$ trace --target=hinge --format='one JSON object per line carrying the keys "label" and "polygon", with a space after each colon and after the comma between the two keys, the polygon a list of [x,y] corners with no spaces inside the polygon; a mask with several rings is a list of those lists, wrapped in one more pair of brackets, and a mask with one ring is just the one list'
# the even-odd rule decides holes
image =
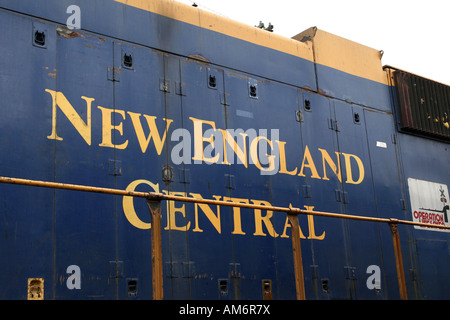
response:
{"label": "hinge", "polygon": [[331,119],[329,117],[328,121],[328,125],[329,129],[334,131],[338,131],[338,125],[337,120]]}
{"label": "hinge", "polygon": [[346,272],[345,275],[346,275],[346,279],[351,280],[356,280],[356,267],[345,266],[344,268]]}
{"label": "hinge", "polygon": [[179,268],[180,266],[178,262],[170,261],[166,261],[168,262],[165,262],[165,273],[167,277],[171,278],[175,278],[179,277],[180,272]]}
{"label": "hinge", "polygon": [[183,279],[184,278],[194,278],[195,274],[195,262],[191,261],[187,261],[189,262],[182,262]]}
{"label": "hinge", "polygon": [[121,176],[122,174],[121,161],[119,160],[108,160],[108,174],[110,175],[117,176]]}
{"label": "hinge", "polygon": [[335,189],[335,197],[337,202],[341,202],[341,196],[342,198],[341,194],[341,191],[337,189]]}
{"label": "hinge", "polygon": [[185,83],[179,82],[180,81],[175,81],[175,93],[178,95],[182,96],[186,96],[186,87]]}
{"label": "hinge", "polygon": [[397,135],[396,134],[392,134],[391,137],[392,142],[393,144],[397,144]]}
{"label": "hinge", "polygon": [[170,93],[170,80],[162,78],[160,78],[159,85],[159,90],[165,92]]}
{"label": "hinge", "polygon": [[297,122],[302,122],[303,120],[303,116],[301,110],[297,110],[295,113],[295,117]]}
{"label": "hinge", "polygon": [[311,196],[310,192],[311,186],[309,185],[304,185],[302,186],[303,190],[304,198],[311,198]]}
{"label": "hinge", "polygon": [[182,183],[186,184],[190,183],[191,178],[190,177],[190,169],[180,168],[178,170],[179,182]]}
{"label": "hinge", "polygon": [[107,67],[107,79],[110,81],[114,81],[119,82],[120,80],[120,69],[118,68],[111,67]]}
{"label": "hinge", "polygon": [[345,204],[349,203],[348,200],[348,192],[344,192],[346,191],[342,192],[342,197],[344,205]]}
{"label": "hinge", "polygon": [[231,95],[228,93],[224,93],[226,92],[219,91],[219,95],[221,104],[227,106],[228,106],[230,105],[229,100],[231,99],[226,99]]}
{"label": "hinge", "polygon": [[406,210],[406,204],[405,199],[401,198],[400,201],[400,203],[402,210]]}
{"label": "hinge", "polygon": [[225,178],[224,176],[225,182],[225,188],[230,189],[235,189],[235,176],[233,175],[225,174]]}
{"label": "hinge", "polygon": [[172,261],[168,261],[166,262],[165,263],[165,273],[167,277],[174,278],[182,277],[183,278],[191,278],[195,277],[195,262],[191,261],[184,262]]}
{"label": "hinge", "polygon": [[110,278],[122,278],[123,276],[123,261],[120,261],[117,260],[113,261],[109,261],[110,267]]}
{"label": "hinge", "polygon": [[310,266],[312,270],[312,279],[318,279],[318,265],[310,265]]}
{"label": "hinge", "polygon": [[409,270],[410,272],[411,281],[417,281],[417,277],[415,269],[412,268]]}
{"label": "hinge", "polygon": [[341,202],[345,204],[349,203],[348,202],[348,193],[337,189],[335,189],[335,194],[336,200],[337,202]]}
{"label": "hinge", "polygon": [[241,272],[240,263],[238,263],[232,262],[234,263],[229,263],[229,277],[232,278],[240,278],[241,276]]}

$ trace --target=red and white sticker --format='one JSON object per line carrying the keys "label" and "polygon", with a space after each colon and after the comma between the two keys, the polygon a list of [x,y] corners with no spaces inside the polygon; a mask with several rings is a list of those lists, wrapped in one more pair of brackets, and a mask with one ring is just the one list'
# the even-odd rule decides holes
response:
{"label": "red and white sticker", "polygon": [[[448,189],[446,184],[432,182],[410,178],[408,178],[409,196],[410,194],[412,220],[415,222],[424,223],[435,225],[450,226],[450,221],[449,196]],[[420,226],[415,226],[416,229],[428,230],[446,232],[450,232],[450,230]]]}

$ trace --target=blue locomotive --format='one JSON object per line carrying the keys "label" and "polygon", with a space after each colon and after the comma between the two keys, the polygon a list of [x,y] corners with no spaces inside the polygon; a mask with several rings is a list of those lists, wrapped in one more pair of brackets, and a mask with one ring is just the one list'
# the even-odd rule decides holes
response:
{"label": "blue locomotive", "polygon": [[[170,0],[20,1],[0,0],[0,152],[1,299],[277,299],[450,299],[449,249],[449,141],[450,87],[381,63],[382,52],[312,27],[290,39]],[[147,201],[134,195],[147,194]]]}

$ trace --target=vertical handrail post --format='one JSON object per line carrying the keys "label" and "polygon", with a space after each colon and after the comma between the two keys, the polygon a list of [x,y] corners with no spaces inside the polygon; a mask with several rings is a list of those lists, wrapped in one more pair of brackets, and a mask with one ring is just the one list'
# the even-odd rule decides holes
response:
{"label": "vertical handrail post", "polygon": [[393,218],[389,224],[391,230],[393,241],[395,257],[397,272],[398,282],[400,294],[400,298],[403,300],[407,300],[407,294],[405,278],[401,251],[400,240],[398,230],[398,223]]}
{"label": "vertical handrail post", "polygon": [[292,209],[288,216],[289,222],[291,226],[292,240],[292,246],[294,265],[295,281],[297,297],[297,300],[306,300],[305,293],[304,278],[302,258],[300,239],[300,230],[298,218],[298,215],[292,212]]}
{"label": "vertical handrail post", "polygon": [[153,300],[163,300],[163,274],[162,257],[161,222],[161,200],[152,200],[148,198],[147,202],[151,215],[151,237],[152,271]]}

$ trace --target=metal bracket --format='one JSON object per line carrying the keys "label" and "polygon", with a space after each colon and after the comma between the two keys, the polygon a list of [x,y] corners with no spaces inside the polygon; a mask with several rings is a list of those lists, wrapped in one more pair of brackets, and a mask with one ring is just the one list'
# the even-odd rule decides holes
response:
{"label": "metal bracket", "polygon": [[162,78],[160,78],[159,85],[159,89],[164,92],[169,93],[171,92],[170,87],[170,80]]}
{"label": "metal bracket", "polygon": [[123,276],[123,261],[120,261],[117,260],[113,261],[109,261],[110,269],[110,278],[122,278]]}
{"label": "metal bracket", "polygon": [[396,263],[398,283],[399,287],[400,297],[403,300],[407,300],[407,294],[404,270],[401,251],[400,240],[398,230],[398,220],[394,219],[390,219],[389,225],[392,234],[394,249]]}
{"label": "metal bracket", "polygon": [[339,131],[338,129],[338,125],[337,120],[336,120],[329,118],[328,121],[328,125],[329,129],[335,131]]}
{"label": "metal bracket", "polygon": [[161,201],[157,201],[147,198],[147,204],[150,211],[151,217],[151,235],[152,269],[152,278],[153,296],[153,300],[163,300],[163,275],[162,252],[161,227]]}
{"label": "metal bracket", "polygon": [[120,69],[118,68],[111,67],[107,67],[107,78],[109,81],[113,81],[118,82],[120,81]]}
{"label": "metal bracket", "polygon": [[356,275],[356,267],[346,266],[344,268],[346,272],[345,275],[347,280],[357,280]]}

